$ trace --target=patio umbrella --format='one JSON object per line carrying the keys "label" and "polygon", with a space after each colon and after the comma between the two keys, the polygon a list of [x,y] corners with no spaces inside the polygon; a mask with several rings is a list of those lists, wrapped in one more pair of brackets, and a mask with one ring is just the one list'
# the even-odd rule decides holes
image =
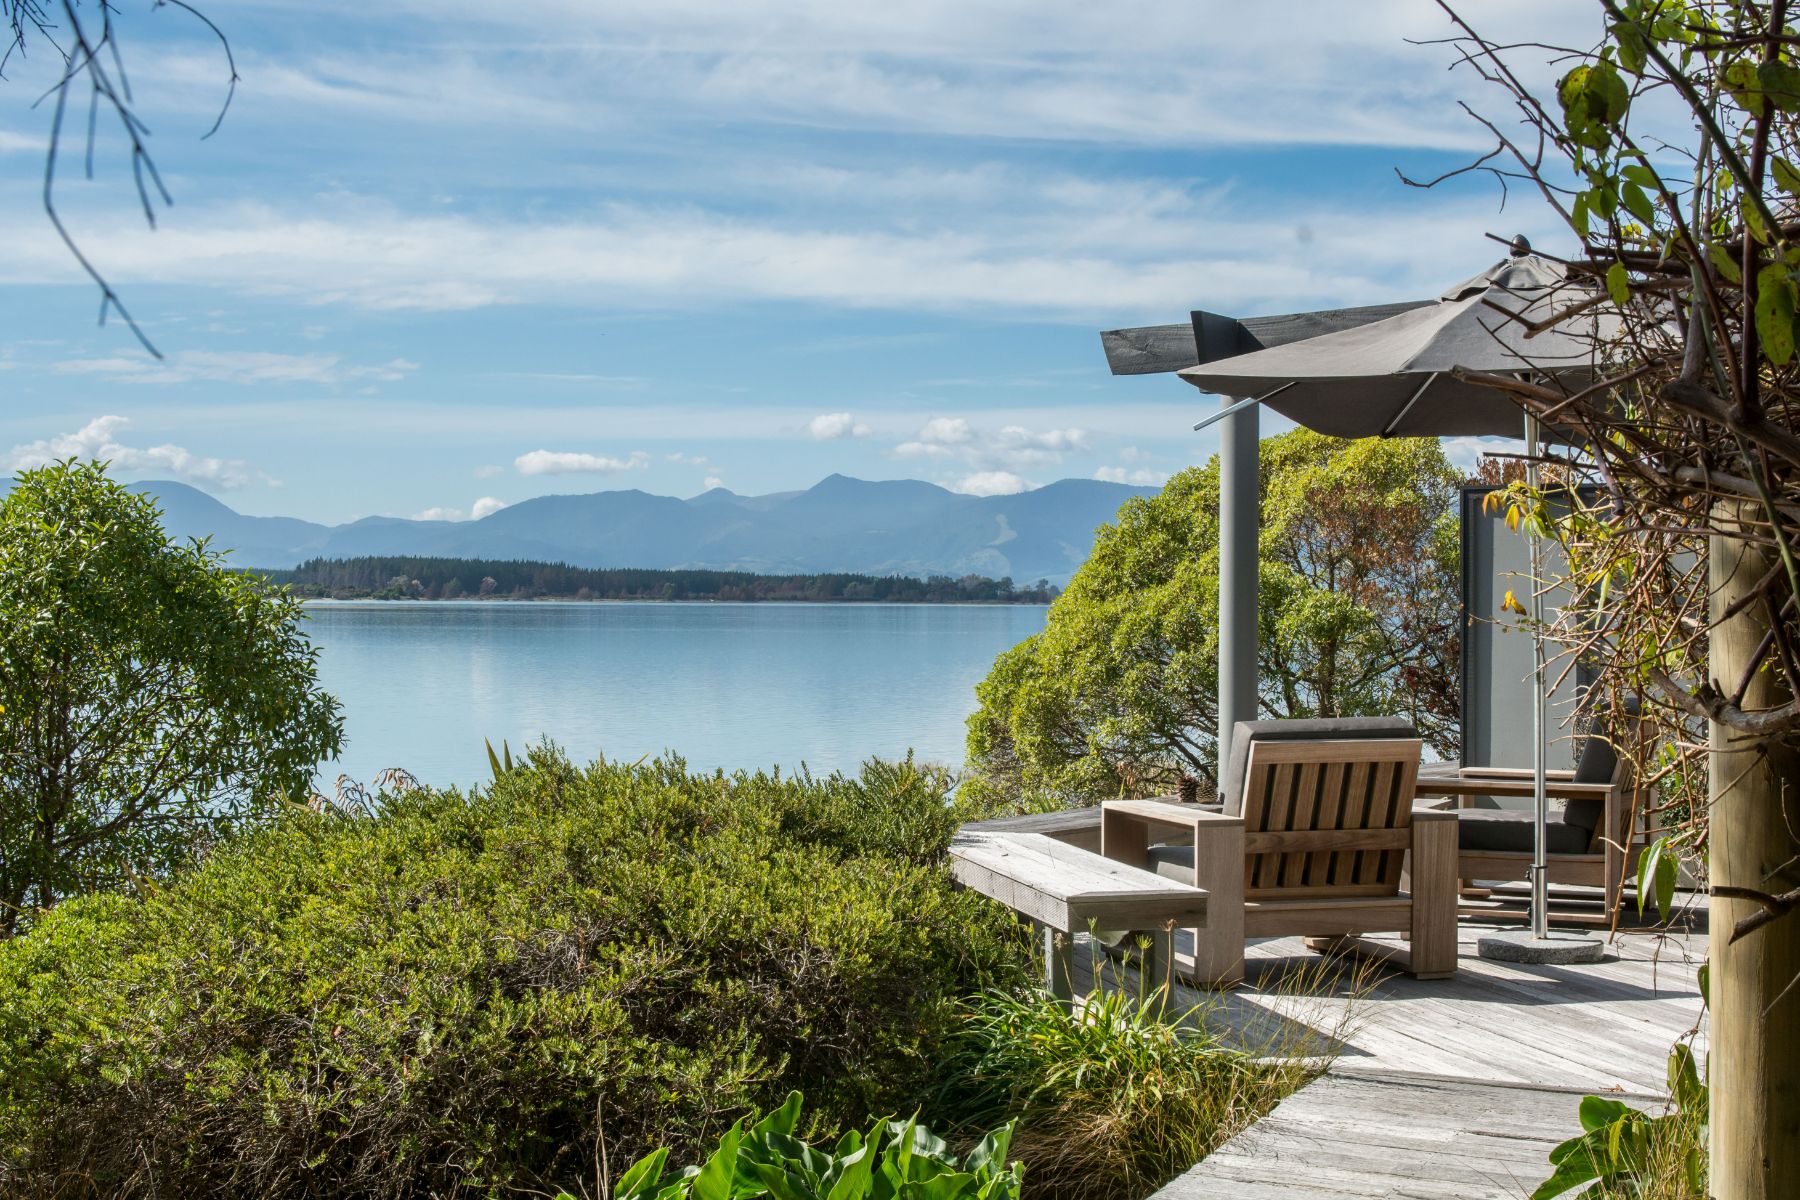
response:
{"label": "patio umbrella", "polygon": [[[1434,304],[1363,326],[1188,368],[1179,375],[1203,391],[1239,399],[1195,429],[1260,403],[1312,430],[1335,436],[1517,436],[1522,429],[1535,454],[1540,430],[1504,392],[1456,378],[1458,370],[1549,378],[1577,386],[1596,377],[1603,344],[1619,323],[1590,285],[1569,279],[1563,266],[1531,253],[1523,238],[1517,238],[1510,258],[1445,292]],[[1532,931],[1538,937],[1547,936],[1544,658],[1542,640],[1534,632],[1535,844],[1532,890]],[[1533,580],[1541,574],[1536,539],[1531,547]],[[1533,587],[1532,617],[1541,622],[1541,607]],[[1536,483],[1536,465],[1528,460],[1529,481]],[[1242,536],[1227,524],[1221,538]],[[1566,314],[1567,320],[1550,326],[1551,319]]]}
{"label": "patio umbrella", "polygon": [[1178,374],[1203,391],[1260,403],[1306,427],[1332,436],[1517,436],[1521,427],[1521,409],[1501,391],[1456,379],[1455,370],[1556,376],[1570,381],[1593,376],[1598,345],[1617,325],[1604,308],[1590,309],[1553,327],[1537,329],[1537,325],[1594,298],[1592,287],[1569,280],[1561,266],[1527,251],[1516,255],[1442,294],[1437,303],[1370,324],[1186,369]]}

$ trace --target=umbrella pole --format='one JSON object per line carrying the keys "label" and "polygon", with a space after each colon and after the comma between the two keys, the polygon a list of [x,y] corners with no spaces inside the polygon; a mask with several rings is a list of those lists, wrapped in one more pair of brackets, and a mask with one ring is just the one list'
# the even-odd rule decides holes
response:
{"label": "umbrella pole", "polygon": [[[1533,667],[1532,698],[1534,736],[1533,740],[1534,834],[1531,880],[1531,928],[1534,939],[1548,938],[1547,858],[1547,799],[1545,750],[1546,724],[1545,681],[1546,667],[1542,628],[1543,615],[1541,546],[1539,537],[1533,532],[1529,538]],[[1527,484],[1534,492],[1540,487],[1539,468],[1536,459],[1539,451],[1540,431],[1536,415],[1528,412],[1524,418],[1528,457],[1526,461]]]}
{"label": "umbrella pole", "polygon": [[[1546,660],[1543,636],[1542,557],[1540,537],[1529,531],[1529,557],[1530,613],[1533,660],[1532,683],[1533,737],[1533,858],[1530,874],[1530,928],[1522,932],[1498,932],[1478,937],[1478,954],[1484,958],[1510,962],[1570,964],[1599,962],[1605,957],[1605,944],[1597,937],[1568,933],[1550,934],[1548,923],[1546,740],[1547,732]],[[1525,438],[1527,443],[1526,482],[1534,491],[1541,485],[1537,461],[1541,433],[1539,422],[1529,413],[1525,419]]]}

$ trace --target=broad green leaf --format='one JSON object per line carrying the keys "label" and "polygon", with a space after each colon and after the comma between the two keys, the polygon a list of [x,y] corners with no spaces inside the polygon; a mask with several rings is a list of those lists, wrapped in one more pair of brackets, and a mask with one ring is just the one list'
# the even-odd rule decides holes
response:
{"label": "broad green leaf", "polygon": [[1783,157],[1773,156],[1771,162],[1773,177],[1780,188],[1791,195],[1800,196],[1800,172]]}
{"label": "broad green leaf", "polygon": [[1631,295],[1629,275],[1622,262],[1615,261],[1609,268],[1606,274],[1606,284],[1614,304],[1623,307],[1628,304]]}
{"label": "broad green leaf", "polygon": [[1784,264],[1776,263],[1763,268],[1758,275],[1758,293],[1756,303],[1756,326],[1764,354],[1775,365],[1784,365],[1792,359],[1795,347],[1794,324],[1796,309],[1800,302],[1800,290]]}
{"label": "broad green leaf", "polygon": [[1588,1094],[1581,1100],[1578,1111],[1582,1127],[1590,1132],[1601,1131],[1628,1114],[1634,1114],[1638,1111],[1618,1100]]}
{"label": "broad green leaf", "polygon": [[1642,917],[1647,902],[1654,891],[1654,883],[1658,867],[1667,845],[1667,838],[1657,838],[1647,844],[1640,853],[1637,869],[1635,886],[1638,914]]}
{"label": "broad green leaf", "polygon": [[1740,196],[1740,212],[1746,228],[1755,242],[1762,246],[1770,243],[1770,231],[1762,216],[1760,209],[1749,195]]}
{"label": "broad green leaf", "polygon": [[[1539,1185],[1531,1194],[1531,1200],[1550,1200],[1599,1178],[1599,1172],[1594,1163],[1593,1156],[1586,1146],[1586,1138],[1577,1138],[1564,1143],[1556,1149],[1561,1150],[1572,1147],[1581,1152],[1565,1156],[1551,1177]],[[1557,1161],[1553,1151],[1552,1160]]]}
{"label": "broad green leaf", "polygon": [[1604,150],[1611,144],[1613,130],[1624,119],[1630,104],[1629,89],[1615,67],[1604,60],[1574,68],[1558,84],[1558,98],[1564,113],[1566,129],[1576,142],[1591,149]]}
{"label": "broad green leaf", "polygon": [[774,1132],[791,1135],[796,1127],[800,1114],[802,1102],[802,1095],[798,1090],[790,1092],[785,1102],[778,1108],[770,1112],[750,1130],[750,1135],[758,1135]]}
{"label": "broad green leaf", "polygon": [[663,1169],[670,1151],[665,1147],[656,1150],[636,1162],[621,1178],[614,1191],[615,1200],[629,1200],[640,1193],[653,1190],[661,1183]]}
{"label": "broad green leaf", "polygon": [[1642,75],[1648,57],[1649,39],[1643,27],[1631,20],[1622,20],[1612,23],[1611,30],[1617,50],[1620,63],[1628,71],[1635,75]]}
{"label": "broad green leaf", "polygon": [[872,1147],[865,1146],[852,1155],[840,1160],[843,1169],[827,1193],[826,1200],[861,1200],[868,1190],[876,1156]]}
{"label": "broad green leaf", "polygon": [[1684,1112],[1704,1117],[1708,1106],[1708,1093],[1700,1078],[1695,1057],[1690,1045],[1678,1042],[1671,1050],[1668,1067],[1668,1074],[1670,1094],[1678,1107]]}
{"label": "broad green leaf", "polygon": [[722,1138],[717,1149],[693,1179],[692,1194],[695,1200],[731,1200],[732,1183],[735,1173],[742,1130],[742,1120],[731,1127]]}
{"label": "broad green leaf", "polygon": [[1718,244],[1708,244],[1707,249],[1708,259],[1721,276],[1734,284],[1741,283],[1742,276],[1739,265]]}
{"label": "broad green leaf", "polygon": [[1780,61],[1758,63],[1756,70],[1759,89],[1777,110],[1786,113],[1800,112],[1800,70]]}
{"label": "broad green leaf", "polygon": [[1647,232],[1654,228],[1656,221],[1656,211],[1653,203],[1643,188],[1634,183],[1626,183],[1621,190],[1621,198],[1625,208],[1641,223]]}

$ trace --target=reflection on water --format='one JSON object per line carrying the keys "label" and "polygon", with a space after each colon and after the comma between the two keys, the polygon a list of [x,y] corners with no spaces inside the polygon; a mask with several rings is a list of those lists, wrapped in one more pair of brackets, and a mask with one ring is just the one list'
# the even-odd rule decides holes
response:
{"label": "reflection on water", "polygon": [[385,766],[403,766],[430,784],[468,784],[487,776],[483,737],[518,748],[548,734],[577,758],[631,758],[673,748],[700,769],[808,765],[816,771],[852,768],[867,756],[898,757],[911,747],[924,759],[961,763],[965,719],[974,706],[973,688],[999,653],[1043,627],[1045,609],[1037,606],[368,602],[309,605],[306,631],[321,651],[321,681],[343,704],[348,740],[342,760],[321,770],[327,780],[341,770],[365,782]]}

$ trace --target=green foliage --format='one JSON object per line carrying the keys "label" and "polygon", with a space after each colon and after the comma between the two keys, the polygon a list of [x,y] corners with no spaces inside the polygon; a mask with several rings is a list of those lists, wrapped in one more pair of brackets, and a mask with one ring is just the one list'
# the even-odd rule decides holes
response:
{"label": "green foliage", "polygon": [[804,1088],[821,1131],[913,1105],[968,991],[1022,979],[1029,951],[1008,914],[973,893],[952,891],[942,859],[959,820],[944,773],[908,763],[869,763],[858,776],[691,775],[678,759],[576,768],[552,749],[536,749],[478,794],[415,789],[385,795],[371,818],[304,813],[240,840],[147,897],[95,896],[62,904],[0,954],[0,1194],[148,1196],[178,1177],[184,1197],[489,1195],[508,1189],[577,1190],[602,1147],[615,1163],[666,1146],[685,1156],[714,1141],[736,1116]]}
{"label": "green foliage", "polygon": [[315,652],[297,628],[298,604],[232,572],[202,544],[176,545],[164,535],[154,503],[113,483],[99,464],[67,462],[23,473],[0,507],[0,767],[0,937],[62,897],[160,875],[201,847],[268,814],[283,796],[305,796],[316,762],[335,753],[342,739],[337,704],[316,685]]}
{"label": "green foliage", "polygon": [[667,1173],[668,1149],[660,1148],[631,1166],[613,1192],[613,1200],[751,1200],[765,1196],[778,1200],[1017,1200],[1023,1175],[1018,1164],[1006,1164],[1012,1124],[982,1138],[965,1160],[959,1160],[944,1142],[913,1121],[878,1119],[865,1134],[849,1129],[830,1148],[810,1146],[797,1136],[802,1094],[794,1091],[784,1104],[745,1131],[743,1118],[731,1127],[703,1165]]}
{"label": "green foliage", "polygon": [[1010,1118],[1020,1123],[1012,1150],[1024,1164],[1033,1196],[1054,1200],[1137,1200],[1161,1186],[1266,1111],[1305,1080],[1305,1068],[1296,1064],[1308,1047],[1281,1047],[1286,1066],[1260,1062],[1223,1046],[1206,1031],[1198,1013],[1170,1013],[1159,998],[1144,999],[1116,989],[1092,995],[1075,1008],[1043,993],[988,992],[969,1004],[966,1023],[942,1066],[944,1082],[931,1110],[935,1119],[978,1130]]}
{"label": "green foliage", "polygon": [[[969,720],[967,796],[989,807],[1079,805],[1104,796],[1170,789],[1182,773],[1212,778],[1215,761],[1218,636],[1218,468],[1216,460],[1176,475],[1158,496],[1127,501],[1115,525],[1101,528],[1090,558],[1052,606],[1045,631],[1002,655],[977,690],[980,708]],[[1262,521],[1258,639],[1265,715],[1290,717],[1380,714],[1408,715],[1441,753],[1457,750],[1458,550],[1454,505],[1459,481],[1434,438],[1347,441],[1297,429],[1262,444]]]}
{"label": "green foliage", "polygon": [[1532,1200],[1551,1200],[1579,1187],[1585,1197],[1630,1197],[1636,1200],[1702,1200],[1707,1195],[1705,1150],[1708,1097],[1689,1046],[1678,1043],[1669,1058],[1670,1111],[1656,1117],[1611,1098],[1584,1096],[1578,1113],[1584,1133],[1559,1144],[1549,1155],[1555,1172],[1532,1193]]}

